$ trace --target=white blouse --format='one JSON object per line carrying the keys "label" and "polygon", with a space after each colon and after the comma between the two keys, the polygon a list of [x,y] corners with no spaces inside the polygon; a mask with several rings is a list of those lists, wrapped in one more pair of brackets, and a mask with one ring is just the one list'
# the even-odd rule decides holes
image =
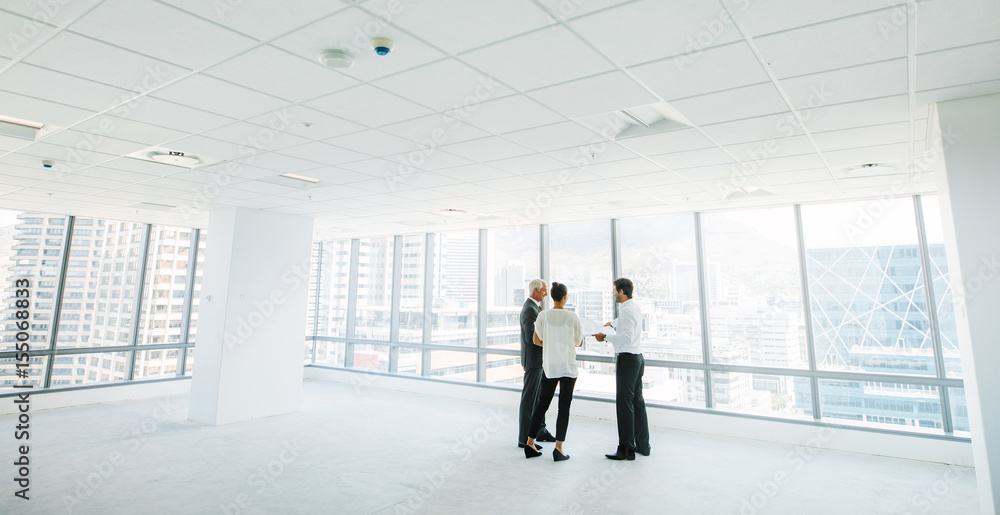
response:
{"label": "white blouse", "polygon": [[582,327],[578,316],[573,312],[563,309],[550,309],[540,312],[535,322],[535,332],[543,344],[543,370],[547,378],[570,377],[576,378],[578,374],[578,366],[576,360],[576,347],[583,339]]}

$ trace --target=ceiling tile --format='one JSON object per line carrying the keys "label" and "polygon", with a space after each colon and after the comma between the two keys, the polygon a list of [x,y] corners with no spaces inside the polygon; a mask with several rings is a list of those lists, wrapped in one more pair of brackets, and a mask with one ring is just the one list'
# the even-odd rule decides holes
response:
{"label": "ceiling tile", "polygon": [[[29,4],[24,6],[32,11],[23,17],[4,11],[0,11],[0,33],[5,35],[0,41],[0,56],[11,58],[20,57],[22,53],[38,42],[42,41],[56,30],[54,26],[29,18],[38,10]],[[3,7],[9,7],[6,3]]]}
{"label": "ceiling tile", "polygon": [[907,95],[899,95],[891,97],[814,108],[809,111],[809,118],[805,122],[806,127],[812,132],[820,132],[872,125],[877,125],[909,120]]}
{"label": "ceiling tile", "polygon": [[922,53],[979,43],[997,39],[1000,34],[1000,4],[994,0],[932,0],[917,3],[916,20],[916,53]]}
{"label": "ceiling tile", "polygon": [[744,41],[706,49],[696,56],[689,59],[666,59],[634,67],[629,69],[636,77],[667,101],[769,81],[769,77],[748,45]]}
{"label": "ceiling tile", "polygon": [[451,144],[440,147],[444,151],[475,161],[481,162],[490,161],[534,153],[530,149],[498,137],[490,137]]}
{"label": "ceiling tile", "polygon": [[428,109],[396,95],[376,88],[366,84],[332,94],[307,102],[308,106],[314,109],[351,120],[372,127],[378,127],[384,125],[422,116],[430,113]]}
{"label": "ceiling tile", "polygon": [[700,127],[707,135],[721,145],[726,145],[751,141],[758,141],[778,137],[785,137],[804,133],[791,112],[784,113],[715,124],[707,125]]}
{"label": "ceiling tile", "polygon": [[345,7],[345,2],[326,0],[285,0],[280,3],[266,0],[248,0],[213,2],[207,2],[199,0],[164,0],[165,2],[219,24],[261,40],[268,40],[300,26],[333,13]]}
{"label": "ceiling tile", "polygon": [[581,118],[656,103],[659,99],[622,72],[615,71],[533,91],[528,94],[554,110],[572,118]]}
{"label": "ceiling tile", "polygon": [[[255,151],[273,151],[308,142],[309,140],[289,133],[263,126],[241,121],[237,122],[205,132],[201,135],[240,145],[244,153],[249,154]],[[292,119],[288,118],[285,125],[292,124]]]}
{"label": "ceiling tile", "polygon": [[463,60],[503,82],[521,90],[529,90],[614,69],[613,65],[570,31],[558,25],[551,28],[534,32],[472,51],[461,56]]}
{"label": "ceiling tile", "polygon": [[[73,127],[72,129],[94,135],[97,137],[108,136],[124,140],[136,142],[151,146],[183,137],[186,133],[176,130],[153,125],[121,117],[106,115],[100,115]],[[122,110],[114,110],[125,115],[130,114]]]}
{"label": "ceiling tile", "polygon": [[130,97],[130,92],[122,89],[83,79],[20,62],[0,75],[0,89],[29,96],[93,111],[100,111],[126,100]]}
{"label": "ceiling tile", "polygon": [[909,143],[898,143],[888,145],[870,146],[841,150],[824,152],[824,157],[832,169],[836,170],[847,167],[870,163],[901,163],[909,160]]}
{"label": "ceiling tile", "polygon": [[825,132],[815,132],[811,135],[821,151],[841,150],[875,144],[903,143],[909,141],[909,122],[904,122],[891,124],[847,129]]}
{"label": "ceiling tile", "polygon": [[603,137],[586,127],[572,121],[568,121],[549,125],[507,133],[503,135],[507,139],[539,151],[545,151],[566,148],[576,145],[583,146],[594,142],[606,140]]}
{"label": "ceiling tile", "polygon": [[192,69],[199,69],[221,61],[248,49],[255,44],[254,40],[179,10],[147,0],[107,0],[70,26],[72,31]]}
{"label": "ceiling tile", "polygon": [[[275,152],[268,152],[245,158],[236,161],[241,163],[250,164],[257,167],[273,170],[279,174],[296,173],[319,167],[320,163],[299,158]],[[290,149],[283,149],[282,152],[288,151]]]}
{"label": "ceiling tile", "polygon": [[916,59],[917,80],[916,85],[919,91],[942,88],[970,83],[1000,79],[1000,41],[993,42],[980,44],[926,54],[918,55]]}
{"label": "ceiling tile", "polygon": [[650,172],[627,175],[622,175],[611,177],[614,183],[624,187],[642,190],[649,187],[673,184],[685,181],[675,173],[662,170],[650,171]]}
{"label": "ceiling tile", "polygon": [[552,158],[540,153],[494,161],[487,163],[491,166],[520,175],[535,173],[566,168],[567,164],[557,159]]}
{"label": "ceiling tile", "polygon": [[383,156],[419,150],[423,147],[417,143],[377,130],[366,130],[324,140],[324,142],[344,148],[374,156]]}
{"label": "ceiling tile", "polygon": [[[796,0],[772,0],[766,3],[752,2],[745,0],[722,0],[729,9],[748,36],[757,36],[818,23],[900,4],[899,0],[842,0],[835,2],[822,2],[805,9]],[[901,29],[905,30],[905,17]],[[899,20],[898,16],[892,20]]]}
{"label": "ceiling tile", "polygon": [[428,147],[476,139],[488,136],[488,132],[462,122],[455,118],[445,116],[441,114],[434,114],[380,127],[382,130],[419,143],[423,146]]}
{"label": "ceiling tile", "polygon": [[72,33],[63,31],[24,59],[25,62],[137,92],[144,92],[169,82],[187,73],[185,69],[174,65]]}
{"label": "ceiling tile", "polygon": [[674,170],[693,167],[708,166],[723,164],[737,165],[736,161],[722,150],[716,147],[709,148],[668,154],[656,155],[649,158],[666,168]]}
{"label": "ceiling tile", "polygon": [[445,59],[440,61],[406,71],[375,81],[375,85],[401,96],[415,101],[439,111],[456,108],[481,102],[491,98],[498,98],[514,93],[511,89],[499,83],[488,75],[481,73],[454,59]]}
{"label": "ceiling tile", "polygon": [[907,39],[905,25],[899,31],[886,31],[883,27],[892,24],[893,8],[868,13],[757,38],[755,42],[776,76],[782,78],[812,73],[901,57],[905,57],[907,52]]}
{"label": "ceiling tile", "polygon": [[584,15],[599,10],[625,3],[632,0],[539,0],[552,14],[562,19],[569,19]]}
{"label": "ceiling tile", "polygon": [[641,174],[660,173],[666,173],[660,165],[646,158],[633,158],[604,163],[587,164],[586,170],[590,172],[605,178],[616,179],[621,177]]}
{"label": "ceiling tile", "polygon": [[113,113],[120,113],[124,117],[189,133],[196,133],[216,128],[231,123],[233,118],[227,117],[188,107],[184,105],[147,96],[138,98],[114,110]]}
{"label": "ceiling tile", "polygon": [[205,73],[239,84],[246,85],[254,89],[289,101],[300,102],[338,91],[358,84],[358,79],[324,67],[315,60],[308,61],[299,56],[287,53],[270,46],[265,45],[235,57],[208,69]]}
{"label": "ceiling tile", "polygon": [[696,125],[703,125],[754,117],[782,112],[789,108],[774,86],[770,82],[757,85],[739,88],[675,101],[671,104]]}
{"label": "ceiling tile", "polygon": [[618,138],[617,143],[642,155],[653,155],[674,152],[679,152],[714,146],[712,142],[695,129],[682,129],[650,135],[627,138]]}
{"label": "ceiling tile", "polygon": [[[320,142],[311,142],[305,144],[286,148],[281,150],[280,153],[286,155],[304,159],[326,165],[338,165],[338,164],[367,159],[369,156],[354,151]],[[314,165],[313,168],[317,167],[319,165]]]}
{"label": "ceiling tile", "polygon": [[65,105],[45,100],[42,100],[0,90],[0,111],[4,115],[45,124],[65,127],[73,125],[94,114],[95,112]]}
{"label": "ceiling tile", "polygon": [[266,114],[252,118],[246,121],[259,125],[313,140],[319,140],[353,132],[364,129],[364,127],[353,122],[299,105],[294,105],[280,110],[274,113]]}
{"label": "ceiling tile", "polygon": [[499,134],[563,121],[566,119],[523,95],[514,95],[504,98],[485,102],[476,105],[471,108],[448,112],[446,113],[487,131]]}
{"label": "ceiling tile", "polygon": [[74,148],[76,152],[83,153],[94,151],[109,154],[123,155],[132,153],[146,148],[151,145],[118,139],[103,135],[90,134],[74,130],[64,130],[46,137],[43,142]]}
{"label": "ceiling tile", "polygon": [[738,160],[748,165],[763,162],[773,158],[795,155],[810,154],[816,151],[809,139],[803,135],[789,137],[773,138],[766,140],[725,146],[726,150]]}
{"label": "ceiling tile", "polygon": [[197,74],[172,83],[154,92],[152,96],[236,119],[243,119],[274,110],[286,105],[286,101],[208,76]]}
{"label": "ceiling tile", "polygon": [[[276,40],[272,44],[311,61],[316,61],[321,51],[331,49],[343,50],[351,54],[356,61],[351,68],[343,70],[344,74],[362,81],[368,81],[441,59],[444,54],[391,24],[379,16],[370,14],[356,7],[351,7],[306,26]],[[378,56],[373,50],[370,42],[373,37],[384,37],[393,40],[395,49],[386,56]],[[432,10],[423,6],[419,8],[415,6],[405,11],[423,11]]]}
{"label": "ceiling tile", "polygon": [[471,160],[456,155],[439,149],[430,148],[425,151],[417,151],[389,156],[385,157],[404,166],[397,169],[407,171],[411,168],[426,170],[436,170],[471,164]]}
{"label": "ceiling tile", "polygon": [[458,53],[548,25],[552,22],[552,18],[544,11],[528,0],[506,0],[502,3],[491,0],[437,0],[433,3],[421,4],[419,8],[413,7],[405,8],[391,18],[392,23],[400,26],[428,42],[452,54]]}
{"label": "ceiling tile", "polygon": [[802,110],[823,105],[836,104],[907,93],[908,77],[907,58],[897,59],[781,80],[780,85],[796,108]]}
{"label": "ceiling tile", "polygon": [[[697,59],[699,50],[742,39],[719,3],[694,0],[679,0],[668,2],[653,0],[641,0],[573,20],[569,24],[584,37],[618,64],[625,66],[676,56],[680,60]],[[613,27],[626,28],[626,30],[608,30]]]}

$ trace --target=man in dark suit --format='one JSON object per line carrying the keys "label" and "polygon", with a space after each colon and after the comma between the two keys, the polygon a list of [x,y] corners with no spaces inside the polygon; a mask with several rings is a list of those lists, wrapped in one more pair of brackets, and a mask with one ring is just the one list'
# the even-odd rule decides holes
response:
{"label": "man in dark suit", "polygon": [[[534,323],[541,309],[541,302],[548,294],[546,281],[535,279],[529,283],[528,288],[531,293],[524,303],[520,316],[521,363],[524,370],[523,387],[521,397],[519,413],[519,426],[518,447],[524,448],[528,437],[528,427],[531,421],[532,415],[537,406],[543,372],[542,367],[542,347],[535,345],[533,341],[534,329]],[[536,441],[552,442],[556,441],[554,437],[547,429],[543,421],[541,428],[536,436]]]}

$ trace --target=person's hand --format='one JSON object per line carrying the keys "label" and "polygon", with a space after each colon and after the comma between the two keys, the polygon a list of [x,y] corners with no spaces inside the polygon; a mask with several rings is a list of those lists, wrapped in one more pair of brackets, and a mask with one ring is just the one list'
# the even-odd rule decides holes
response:
{"label": "person's hand", "polygon": [[605,324],[604,323],[604,327],[606,327],[611,326],[611,322],[610,321]]}
{"label": "person's hand", "polygon": [[607,336],[603,333],[598,333],[594,335],[593,335],[598,342],[604,342],[605,340],[605,336]]}

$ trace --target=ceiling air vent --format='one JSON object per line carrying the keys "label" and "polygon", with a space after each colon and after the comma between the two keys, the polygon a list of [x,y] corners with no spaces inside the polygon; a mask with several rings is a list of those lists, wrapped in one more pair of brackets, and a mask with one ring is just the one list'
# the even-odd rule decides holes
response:
{"label": "ceiling air vent", "polygon": [[689,127],[693,124],[678,111],[664,101],[663,102],[621,110],[613,113],[626,122],[626,126],[618,133],[615,139],[618,140],[648,135]]}

